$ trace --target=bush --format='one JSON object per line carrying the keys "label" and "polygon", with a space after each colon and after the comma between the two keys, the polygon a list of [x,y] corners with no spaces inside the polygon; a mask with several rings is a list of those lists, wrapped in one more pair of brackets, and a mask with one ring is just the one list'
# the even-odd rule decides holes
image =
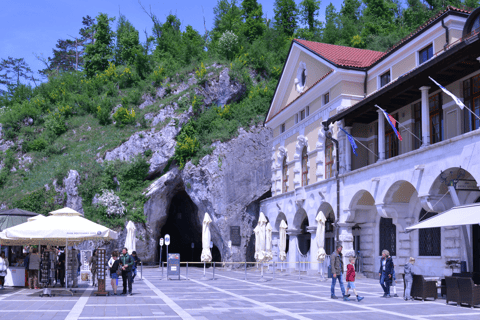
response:
{"label": "bush", "polygon": [[48,143],[44,138],[38,138],[28,143],[27,148],[28,151],[41,151],[45,149],[47,147]]}
{"label": "bush", "polygon": [[110,112],[109,108],[105,107],[98,106],[97,109],[97,113],[96,115],[100,125],[109,125],[112,121],[110,117]]}
{"label": "bush", "polygon": [[128,124],[135,122],[136,117],[135,112],[132,108],[130,112],[129,112],[127,108],[121,107],[114,113],[113,117],[116,122],[116,124],[120,126]]}
{"label": "bush", "polygon": [[218,47],[220,52],[223,56],[229,60],[233,60],[233,59],[238,51],[239,46],[238,37],[236,34],[231,31],[225,31],[220,38],[218,42]]}
{"label": "bush", "polygon": [[67,131],[67,128],[65,122],[65,118],[59,113],[56,112],[52,113],[48,113],[50,114],[46,117],[45,124],[45,128],[54,135],[58,136],[62,134]]}
{"label": "bush", "polygon": [[207,70],[206,69],[203,62],[202,61],[200,68],[196,71],[195,72],[198,84],[201,85],[203,85],[206,81]]}

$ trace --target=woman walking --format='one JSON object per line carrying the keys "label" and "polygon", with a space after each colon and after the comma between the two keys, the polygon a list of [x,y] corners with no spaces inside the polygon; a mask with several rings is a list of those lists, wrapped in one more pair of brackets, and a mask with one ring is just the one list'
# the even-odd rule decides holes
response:
{"label": "woman walking", "polygon": [[4,289],[5,277],[6,276],[8,271],[7,271],[9,264],[8,260],[5,257],[5,252],[1,252],[0,257],[0,289],[2,290]]}
{"label": "woman walking", "polygon": [[394,269],[392,258],[391,258],[388,250],[383,250],[382,252],[382,256],[381,260],[379,273],[380,279],[380,283],[384,292],[384,293],[383,297],[388,298],[390,298],[390,287],[392,283],[393,275],[393,267]]}
{"label": "woman walking", "polygon": [[[113,251],[112,254],[112,258],[113,262],[110,268],[110,270],[111,284],[113,289],[114,295],[117,295],[118,275],[119,276],[117,271],[119,271],[119,266],[118,253],[117,251]],[[121,273],[121,271],[120,270],[120,275]]]}
{"label": "woman walking", "polygon": [[413,274],[412,269],[415,262],[415,258],[411,257],[410,257],[408,262],[405,265],[404,269],[404,273],[405,277],[404,276],[405,284],[405,291],[404,300],[406,301],[410,300],[414,300],[410,295],[413,282]]}

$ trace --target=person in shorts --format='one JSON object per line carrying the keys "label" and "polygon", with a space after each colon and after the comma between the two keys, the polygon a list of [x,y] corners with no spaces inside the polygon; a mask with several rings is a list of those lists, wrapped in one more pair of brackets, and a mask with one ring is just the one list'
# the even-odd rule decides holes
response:
{"label": "person in shorts", "polygon": [[121,270],[119,268],[119,262],[120,262],[118,258],[119,255],[117,251],[113,251],[112,254],[112,258],[114,261],[111,267],[110,268],[110,275],[112,288],[114,293],[112,294],[117,295],[117,290],[118,280],[119,274],[118,276],[117,270]]}
{"label": "person in shorts", "polygon": [[356,277],[355,268],[355,257],[350,257],[349,260],[350,263],[347,266],[346,280],[347,282],[346,296],[349,297],[350,295],[349,293],[348,295],[349,289],[352,289],[354,294],[356,295],[357,301],[360,301],[364,299],[364,297],[359,296],[356,291],[355,282],[355,275]]}

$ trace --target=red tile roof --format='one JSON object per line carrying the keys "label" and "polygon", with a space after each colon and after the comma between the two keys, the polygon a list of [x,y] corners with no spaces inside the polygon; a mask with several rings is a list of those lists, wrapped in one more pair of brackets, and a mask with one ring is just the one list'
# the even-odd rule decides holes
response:
{"label": "red tile roof", "polygon": [[329,75],[335,71],[333,69],[329,71],[304,91],[300,93],[298,97],[297,97],[285,106],[275,114],[270,116],[266,121],[267,122],[274,118],[274,117],[280,113],[296,101],[303,95],[313,88],[314,87],[320,82],[324,79]]}
{"label": "red tile roof", "polygon": [[297,39],[294,39],[294,41],[304,46],[337,65],[341,66],[356,67],[361,68],[369,66],[380,58],[386,53],[377,51],[355,48],[342,46]]}
{"label": "red tile roof", "polygon": [[390,48],[385,52],[362,49],[322,43],[298,39],[294,39],[294,41],[308,48],[326,59],[339,66],[363,68],[368,67],[372,65],[386,55],[393,51],[402,44],[407,41],[448,11],[452,11],[469,14],[473,11],[449,6],[447,8],[440,12],[418,28],[409,35]]}

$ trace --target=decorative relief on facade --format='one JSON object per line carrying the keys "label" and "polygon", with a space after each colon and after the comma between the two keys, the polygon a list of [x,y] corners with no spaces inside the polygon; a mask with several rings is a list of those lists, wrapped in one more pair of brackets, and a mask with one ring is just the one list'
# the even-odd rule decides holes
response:
{"label": "decorative relief on facade", "polygon": [[316,149],[317,153],[316,162],[316,180],[317,182],[323,180],[325,172],[325,166],[324,168],[325,158],[324,146],[325,144],[325,133],[323,129],[324,128],[320,128],[318,132],[318,139],[316,143]]}
{"label": "decorative relief on facade", "polygon": [[[310,152],[308,144],[308,138],[302,135],[301,135],[297,137],[296,149],[294,157],[294,189],[298,188],[302,186],[302,153],[305,146],[307,149],[307,154]],[[310,159],[306,162],[307,168],[308,171],[310,167]],[[307,174],[307,178],[308,180],[308,176]]]}
{"label": "decorative relief on facade", "polygon": [[[286,165],[289,161],[288,157],[288,153],[285,147],[281,146],[278,151],[277,159],[276,182],[276,194],[280,194],[289,190],[283,190],[284,179],[285,180],[287,181],[287,185],[288,187],[288,182],[289,174],[288,165]],[[284,168],[284,165],[288,166],[286,167],[288,168]]]}

